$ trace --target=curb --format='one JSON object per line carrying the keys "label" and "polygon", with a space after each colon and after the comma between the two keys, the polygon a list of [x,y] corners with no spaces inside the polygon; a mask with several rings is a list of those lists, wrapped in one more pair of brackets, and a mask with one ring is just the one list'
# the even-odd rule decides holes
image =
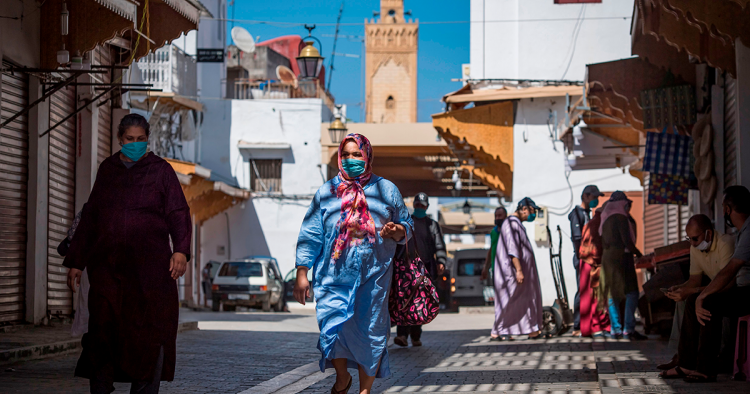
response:
{"label": "curb", "polygon": [[[74,338],[69,340],[46,344],[34,345],[26,347],[12,349],[0,351],[0,365],[10,364],[17,362],[42,359],[60,356],[76,352],[81,349],[81,338]],[[189,322],[179,322],[177,334],[188,331],[199,330],[197,321],[191,321]]]}

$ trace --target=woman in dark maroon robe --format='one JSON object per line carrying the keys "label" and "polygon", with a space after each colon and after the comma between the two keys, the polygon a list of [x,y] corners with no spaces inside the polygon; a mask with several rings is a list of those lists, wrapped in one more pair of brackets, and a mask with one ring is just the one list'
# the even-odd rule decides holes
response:
{"label": "woman in dark maroon robe", "polygon": [[184,274],[190,253],[192,227],[189,208],[173,168],[164,160],[147,151],[149,124],[141,115],[131,114],[124,117],[117,131],[123,149],[100,164],[96,180],[64,264],[69,269],[68,284],[74,291],[83,269],[87,267],[90,282],[89,303],[89,331],[83,341],[83,352],[76,368],[76,375],[90,379],[91,393],[111,393],[114,382],[132,382],[132,392],[157,393],[160,381],[170,381],[174,379],[178,320],[178,292],[176,279]]}

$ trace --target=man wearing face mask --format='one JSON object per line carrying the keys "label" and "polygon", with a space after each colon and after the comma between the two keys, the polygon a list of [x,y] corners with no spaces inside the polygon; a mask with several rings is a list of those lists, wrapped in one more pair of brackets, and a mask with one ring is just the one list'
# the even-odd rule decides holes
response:
{"label": "man wearing face mask", "polygon": [[[413,200],[414,210],[412,217],[414,224],[414,233],[408,244],[408,251],[413,255],[415,250],[424,264],[426,271],[434,284],[438,277],[445,271],[447,255],[440,225],[434,220],[428,217],[426,212],[429,206],[428,196],[424,193],[418,193]],[[397,333],[394,343],[400,346],[408,346],[407,338],[411,336],[412,346],[421,346],[421,340],[422,326],[398,326]]]}
{"label": "man wearing face mask", "polygon": [[724,216],[727,226],[739,229],[734,253],[730,261],[700,293],[692,295],[687,299],[679,345],[679,367],[674,371],[676,375],[685,375],[686,382],[697,383],[716,381],[718,358],[722,337],[723,317],[740,317],[750,314],[750,274],[750,191],[743,186],[729,186],[724,192],[723,208]]}
{"label": "man wearing face mask", "polygon": [[[690,243],[690,277],[686,282],[669,288],[666,296],[675,301],[676,305],[671,335],[669,342],[669,349],[676,352],[680,339],[680,334],[685,308],[685,300],[691,295],[700,293],[705,287],[701,286],[704,274],[712,281],[716,276],[729,262],[734,252],[734,241],[731,235],[718,233],[714,228],[713,224],[708,216],[699,213],[690,218],[685,228],[686,238]],[[656,368],[667,370],[674,368],[678,363],[678,357],[676,353],[671,362],[660,365]]]}
{"label": "man wearing face mask", "polygon": [[579,250],[581,243],[584,226],[587,224],[591,217],[591,210],[597,207],[600,204],[598,198],[604,196],[595,185],[589,185],[584,188],[581,197],[581,204],[574,207],[568,216],[571,228],[571,237],[574,252],[573,261],[578,287],[574,299],[574,327],[573,336],[580,336],[580,295],[578,289],[580,286],[580,257]]}

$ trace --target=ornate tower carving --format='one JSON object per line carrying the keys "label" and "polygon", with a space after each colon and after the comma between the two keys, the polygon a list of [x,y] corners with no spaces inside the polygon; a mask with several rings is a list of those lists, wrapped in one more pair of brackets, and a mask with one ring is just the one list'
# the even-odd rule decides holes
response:
{"label": "ornate tower carving", "polygon": [[366,123],[412,123],[417,121],[417,61],[418,39],[418,20],[404,19],[404,7],[403,0],[380,0],[381,10],[380,19],[365,20],[366,52]]}

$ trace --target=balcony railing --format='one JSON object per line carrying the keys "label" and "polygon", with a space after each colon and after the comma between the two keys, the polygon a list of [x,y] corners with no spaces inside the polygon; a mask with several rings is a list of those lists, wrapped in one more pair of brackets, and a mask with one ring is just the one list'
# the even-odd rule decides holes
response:
{"label": "balcony railing", "polygon": [[154,51],[138,61],[138,66],[141,71],[143,82],[153,84],[154,88],[161,89],[165,92],[170,92],[186,96],[197,96],[197,65],[195,59],[188,55],[175,45],[167,45]]}
{"label": "balcony railing", "polygon": [[290,83],[271,81],[260,81],[244,79],[236,79],[234,87],[235,99],[278,99],[301,98],[318,98],[322,99],[324,104],[332,111],[334,111],[334,98],[328,91],[323,88],[317,80],[307,81],[299,81],[296,88]]}

